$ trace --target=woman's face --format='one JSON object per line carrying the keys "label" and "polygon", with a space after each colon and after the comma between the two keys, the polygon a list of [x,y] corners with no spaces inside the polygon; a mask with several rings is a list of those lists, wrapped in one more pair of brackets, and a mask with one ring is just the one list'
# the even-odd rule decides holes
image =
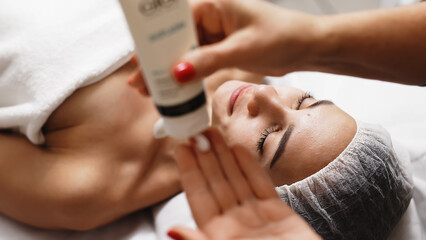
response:
{"label": "woman's face", "polygon": [[272,178],[276,186],[293,183],[309,176],[323,168],[343,151],[355,135],[356,129],[356,123],[353,118],[329,101],[316,100],[301,90],[290,87],[275,87],[267,85],[248,84],[240,81],[229,81],[222,85],[216,92],[213,97],[212,123],[219,128],[229,145],[239,144],[246,147],[259,161]]}

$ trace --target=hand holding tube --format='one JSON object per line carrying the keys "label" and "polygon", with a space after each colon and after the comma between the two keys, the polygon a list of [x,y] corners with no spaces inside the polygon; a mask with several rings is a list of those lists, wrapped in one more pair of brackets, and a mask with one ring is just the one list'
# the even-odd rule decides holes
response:
{"label": "hand holding tube", "polygon": [[[407,84],[420,85],[424,86],[426,51],[424,44],[426,38],[425,21],[426,2],[392,9],[383,9],[326,16],[315,16],[283,9],[261,0],[192,0],[191,5],[197,26],[199,40],[201,47],[182,56],[176,63],[184,73],[183,78],[175,77],[180,82],[191,82],[207,76],[221,68],[235,67],[262,75],[280,76],[293,71],[317,71],[375,79]],[[141,75],[135,74],[135,82],[143,82]]]}
{"label": "hand holding tube", "polygon": [[[181,83],[196,81],[208,76],[221,68],[236,67],[240,69],[263,75],[270,75],[279,76],[299,69],[302,65],[306,65],[309,61],[308,56],[313,56],[316,50],[311,47],[309,42],[316,38],[316,17],[310,15],[283,9],[264,1],[254,0],[239,1],[235,0],[195,0],[190,1],[201,47],[187,53],[177,60],[173,71],[177,81]],[[135,72],[131,81],[143,89],[144,83],[142,75]]]}
{"label": "hand holding tube", "polygon": [[184,82],[203,78],[222,68],[235,67],[258,74],[278,76],[297,70],[303,66],[309,64],[310,58],[315,56],[314,41],[319,33],[315,16],[287,10],[274,5],[265,1],[253,0],[240,1],[236,0],[198,0],[192,2],[192,8],[197,26],[199,39],[201,47],[189,52],[180,58],[178,62],[192,65],[195,71],[191,79],[183,79]]}

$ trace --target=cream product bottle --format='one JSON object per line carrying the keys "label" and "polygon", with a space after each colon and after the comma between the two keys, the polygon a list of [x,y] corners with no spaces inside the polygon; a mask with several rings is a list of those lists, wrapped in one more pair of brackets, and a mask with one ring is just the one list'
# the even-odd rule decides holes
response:
{"label": "cream product bottle", "polygon": [[154,128],[154,136],[158,138],[169,136],[176,138],[184,138],[193,137],[197,140],[199,149],[208,149],[208,141],[200,133],[208,127],[209,119],[206,104],[206,98],[202,82],[200,81],[181,86],[174,81],[171,70],[176,60],[186,52],[199,46],[191,11],[187,0],[120,0],[129,28],[134,40],[139,61],[139,65],[142,71],[150,93],[162,118],[157,122]]}

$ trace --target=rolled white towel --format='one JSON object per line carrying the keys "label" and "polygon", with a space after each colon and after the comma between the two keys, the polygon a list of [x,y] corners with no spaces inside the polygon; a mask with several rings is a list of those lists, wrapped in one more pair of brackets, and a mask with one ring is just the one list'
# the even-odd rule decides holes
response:
{"label": "rolled white towel", "polygon": [[130,59],[133,48],[133,42],[120,7],[116,0],[86,0],[82,1],[66,0],[1,0],[0,6],[0,129],[13,129],[27,136],[30,141],[35,144],[43,144],[44,138],[41,132],[41,128],[53,111],[69,96],[77,89],[88,85],[100,80],[117,69]]}

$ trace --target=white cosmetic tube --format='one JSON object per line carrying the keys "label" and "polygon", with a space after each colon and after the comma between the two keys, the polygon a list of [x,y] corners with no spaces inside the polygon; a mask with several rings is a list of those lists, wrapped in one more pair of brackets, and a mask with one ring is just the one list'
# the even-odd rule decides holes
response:
{"label": "white cosmetic tube", "polygon": [[186,138],[196,136],[208,127],[209,119],[206,104],[206,98],[202,82],[200,81],[180,86],[174,81],[171,69],[178,58],[191,49],[198,47],[198,43],[192,13],[187,0],[120,0],[128,25],[134,40],[140,66],[150,93],[162,118],[157,123],[154,129],[154,135],[159,138],[169,136],[176,138]]}

